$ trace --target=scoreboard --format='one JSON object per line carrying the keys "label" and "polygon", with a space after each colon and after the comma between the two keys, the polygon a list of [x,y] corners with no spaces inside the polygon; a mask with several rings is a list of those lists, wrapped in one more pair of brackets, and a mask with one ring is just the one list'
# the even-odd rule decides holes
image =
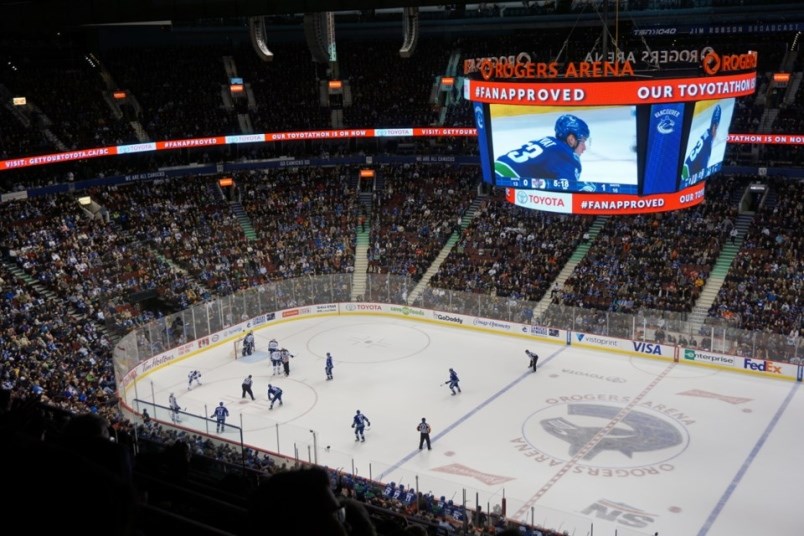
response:
{"label": "scoreboard", "polygon": [[[753,94],[756,88],[756,55],[752,53],[721,58],[711,51],[696,72],[640,75],[630,67],[599,65],[561,68],[542,64],[530,66],[520,57],[480,61],[463,86],[464,97],[473,103],[484,182],[505,188],[509,202],[534,209],[581,214],[623,214],[666,211],[689,207],[703,201],[705,180],[722,168],[736,98]],[[510,66],[513,61],[523,64],[520,69],[496,69],[500,63]],[[497,73],[508,77],[495,79]]]}

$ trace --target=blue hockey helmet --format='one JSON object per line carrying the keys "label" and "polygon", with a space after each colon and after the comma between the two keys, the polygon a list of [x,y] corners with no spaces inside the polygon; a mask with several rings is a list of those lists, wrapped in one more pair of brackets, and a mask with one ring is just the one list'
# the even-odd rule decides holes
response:
{"label": "blue hockey helmet", "polygon": [[556,120],[555,129],[556,137],[561,140],[566,140],[566,138],[569,134],[573,134],[580,141],[586,141],[590,136],[590,131],[587,123],[575,115],[569,114],[563,114]]}
{"label": "blue hockey helmet", "polygon": [[721,107],[719,104],[714,107],[711,119],[710,127],[719,125],[720,119],[721,119],[722,111]]}
{"label": "blue hockey helmet", "polygon": [[358,410],[360,409],[356,410],[356,414],[360,414],[360,410]]}

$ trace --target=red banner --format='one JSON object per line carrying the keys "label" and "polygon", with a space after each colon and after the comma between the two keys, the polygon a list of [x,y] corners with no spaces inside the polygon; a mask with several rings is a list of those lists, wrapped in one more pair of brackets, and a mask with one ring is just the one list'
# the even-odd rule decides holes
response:
{"label": "red banner", "polygon": [[560,106],[625,105],[707,100],[744,96],[754,93],[756,85],[756,74],[752,72],[726,76],[671,79],[663,79],[594,81],[519,83],[469,80],[467,98],[472,101],[503,104]]}
{"label": "red banner", "polygon": [[796,145],[804,145],[804,134],[729,134],[728,139],[728,143],[745,144],[773,144]]}
{"label": "red banner", "polygon": [[506,198],[509,203],[531,209],[552,212],[588,215],[624,215],[673,211],[690,207],[701,203],[704,199],[705,183],[702,182],[678,192],[645,196],[614,194],[596,194],[552,192],[506,188]]}

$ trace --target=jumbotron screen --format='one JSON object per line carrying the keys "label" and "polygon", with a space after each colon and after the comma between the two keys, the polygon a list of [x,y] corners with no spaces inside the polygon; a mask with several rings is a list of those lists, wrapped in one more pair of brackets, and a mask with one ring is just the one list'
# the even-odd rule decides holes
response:
{"label": "jumbotron screen", "polygon": [[469,79],[464,86],[464,97],[473,101],[484,182],[506,189],[508,201],[531,208],[559,212],[589,214],[621,214],[666,211],[689,207],[703,201],[704,180],[721,169],[736,98],[753,93],[756,85],[756,73],[742,68],[738,74],[644,79],[633,76],[627,79],[617,78],[525,81]]}
{"label": "jumbotron screen", "polygon": [[522,106],[491,104],[489,108],[492,155],[494,163],[494,182],[497,186],[554,191],[599,192],[638,194],[639,183],[636,106],[622,106],[577,107],[571,110],[561,107]]}

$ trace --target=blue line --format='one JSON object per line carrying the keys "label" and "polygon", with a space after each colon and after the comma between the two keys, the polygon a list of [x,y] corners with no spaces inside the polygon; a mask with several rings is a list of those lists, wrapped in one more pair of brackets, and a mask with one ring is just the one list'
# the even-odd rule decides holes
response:
{"label": "blue line", "polygon": [[[533,373],[530,371],[525,373],[504,387],[480,404],[443,430],[431,439],[435,441],[444,436],[471,417],[486,406],[509,390],[525,378],[530,376]],[[378,481],[382,482],[384,476],[390,474],[419,453],[418,448],[410,453],[381,473],[378,477]],[[551,354],[543,362],[547,363],[560,353],[570,347],[568,346],[563,346]]]}
{"label": "blue line", "polygon": [[698,532],[698,536],[705,536],[712,527],[715,522],[733,493],[758,454],[789,405],[794,395],[802,383],[796,382],[760,437],[752,450],[710,514],[704,524]]}

